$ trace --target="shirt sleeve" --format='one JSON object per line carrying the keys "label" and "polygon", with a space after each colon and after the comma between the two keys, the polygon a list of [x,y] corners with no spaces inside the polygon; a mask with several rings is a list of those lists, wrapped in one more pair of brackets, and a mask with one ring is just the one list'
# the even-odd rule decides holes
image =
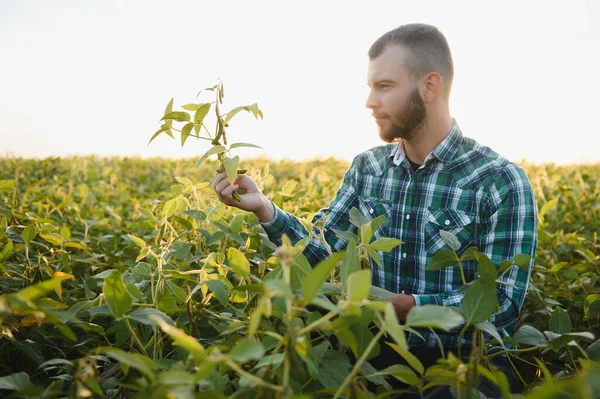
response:
{"label": "shirt sleeve", "polygon": [[[360,162],[357,156],[345,173],[342,182],[329,206],[318,211],[312,220],[314,234],[304,252],[310,264],[314,265],[329,256],[329,249],[333,252],[338,252],[344,249],[349,242],[338,237],[333,229],[349,232],[356,232],[356,227],[349,222],[349,214],[352,207],[358,207],[356,183],[357,166]],[[297,217],[273,204],[275,211],[275,216],[271,221],[261,224],[271,242],[278,246],[282,245],[282,237],[285,233],[293,244],[310,235],[307,230]],[[325,240],[329,248],[318,238],[320,234],[319,225],[323,226]]]}
{"label": "shirt sleeve", "polygon": [[[480,252],[488,256],[497,268],[503,260],[511,260],[518,254],[531,255],[527,270],[513,266],[498,280],[497,289],[499,311],[493,314],[490,320],[498,328],[512,329],[518,318],[524,302],[534,261],[537,244],[537,210],[533,190],[529,180],[521,167],[511,163],[501,170],[491,185],[483,211],[476,239],[476,245]],[[438,294],[428,295],[413,295],[417,306],[428,304],[434,304],[446,306],[460,306],[464,295],[458,289]]]}

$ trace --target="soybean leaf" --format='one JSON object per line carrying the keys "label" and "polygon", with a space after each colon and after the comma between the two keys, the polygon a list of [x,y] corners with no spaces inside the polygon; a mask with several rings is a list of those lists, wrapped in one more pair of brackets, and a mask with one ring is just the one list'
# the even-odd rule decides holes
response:
{"label": "soybean leaf", "polygon": [[234,360],[239,363],[243,363],[247,362],[251,360],[257,360],[263,357],[266,351],[262,344],[252,339],[247,338],[238,342],[233,349],[229,352],[229,356]]}
{"label": "soybean leaf", "polygon": [[198,162],[197,161],[196,166],[199,166],[204,160],[213,155],[222,153],[223,152],[227,151],[227,150],[224,146],[220,145],[214,145],[214,146],[210,148],[207,152],[205,152]]}
{"label": "soybean leaf", "polygon": [[549,324],[550,330],[555,333],[560,334],[571,333],[571,321],[567,313],[560,307],[556,307],[552,314]]}
{"label": "soybean leaf", "polygon": [[142,324],[152,326],[157,326],[158,324],[154,318],[154,317],[158,317],[170,325],[174,326],[175,322],[167,315],[161,311],[156,309],[150,308],[141,308],[127,315],[127,318],[131,319]]}
{"label": "soybean leaf", "polygon": [[494,324],[489,321],[485,321],[480,323],[479,323],[475,326],[481,330],[487,333],[497,340],[503,347],[505,345],[504,344],[499,332],[495,326]]}
{"label": "soybean leaf", "polygon": [[303,280],[302,289],[304,299],[308,304],[313,300],[327,279],[331,270],[345,254],[345,251],[340,251],[325,259],[319,262]]}
{"label": "soybean leaf", "polygon": [[264,148],[257,145],[249,143],[232,143],[229,148],[232,149],[243,147],[258,148]]}
{"label": "soybean leaf", "polygon": [[444,230],[440,230],[439,232],[442,239],[447,246],[453,250],[456,251],[461,247],[460,241],[458,239],[455,235],[449,232]]}
{"label": "soybean leaf", "polygon": [[384,237],[380,237],[374,241],[369,244],[369,246],[376,250],[381,251],[388,252],[403,243],[402,241],[394,238]]}
{"label": "soybean leaf", "polygon": [[203,120],[210,110],[210,109],[212,105],[211,103],[204,103],[199,106],[195,113],[194,118],[194,122],[200,126],[203,121]]}
{"label": "soybean leaf", "polygon": [[350,301],[360,302],[364,299],[366,299],[369,294],[369,290],[371,282],[371,270],[361,270],[351,273],[348,277],[348,286],[347,290]]}
{"label": "soybean leaf", "polygon": [[237,172],[239,163],[239,156],[234,156],[233,158],[225,157],[223,159],[223,165],[224,167],[230,184],[233,184],[237,176]]}
{"label": "soybean leaf", "polygon": [[173,340],[176,345],[186,350],[197,360],[203,361],[206,352],[204,348],[197,339],[188,335],[183,331],[167,323],[161,318],[157,316],[149,316],[152,318],[158,323],[162,331],[169,335]]}
{"label": "soybean leaf", "polygon": [[229,264],[233,271],[243,277],[247,277],[250,273],[250,265],[248,260],[243,253],[234,247],[230,247],[227,253],[227,257]]}
{"label": "soybean leaf", "polygon": [[158,367],[154,361],[146,356],[136,353],[129,353],[114,347],[104,347],[100,348],[100,352],[105,354],[121,363],[134,368],[138,370],[150,380],[154,380],[154,370],[158,370]]}
{"label": "soybean leaf", "polygon": [[173,112],[169,113],[161,118],[161,120],[174,120],[180,122],[189,122],[191,118],[190,119],[190,115],[186,112],[178,111]]}
{"label": "soybean leaf", "polygon": [[206,283],[211,292],[212,292],[218,301],[224,306],[228,306],[229,304],[228,297],[229,299],[229,289],[226,284],[221,281],[217,280],[208,280]]}
{"label": "soybean leaf", "polygon": [[468,287],[462,302],[463,313],[466,321],[469,324],[476,324],[487,320],[496,310],[498,306],[495,280],[488,278],[481,278],[476,280]]}
{"label": "soybean leaf", "polygon": [[22,235],[22,237],[24,241],[28,244],[35,238],[36,234],[36,230],[35,225],[31,224],[30,224],[23,230]]}
{"label": "soybean leaf", "polygon": [[441,329],[445,331],[449,331],[463,324],[465,319],[463,317],[455,308],[432,305],[424,305],[411,308],[406,319],[406,326],[413,327],[429,327]]}
{"label": "soybean leaf", "polygon": [[185,142],[189,136],[193,127],[194,127],[194,123],[192,122],[190,122],[185,125],[184,126],[181,131],[181,146],[183,147],[185,143]]}
{"label": "soybean leaf", "polygon": [[126,288],[123,281],[123,276],[119,270],[114,270],[109,274],[108,274],[104,280],[103,293],[105,299],[114,317],[118,319],[122,317],[131,307],[133,301]]}
{"label": "soybean leaf", "polygon": [[355,271],[360,270],[360,265],[356,243],[352,238],[347,246],[345,255],[343,259],[340,267],[341,279],[342,284],[346,285],[347,279],[349,274]]}
{"label": "soybean leaf", "polygon": [[440,250],[435,253],[432,258],[428,265],[426,266],[426,270],[438,270],[448,266],[453,266],[460,262],[455,252],[452,250],[443,249],[445,250]]}
{"label": "soybean leaf", "polygon": [[353,207],[350,211],[349,215],[349,219],[352,224],[359,228],[365,224],[369,222],[369,220],[363,216],[357,208]]}
{"label": "soybean leaf", "polygon": [[529,325],[524,325],[519,328],[519,330],[514,334],[513,338],[517,343],[529,345],[534,346],[540,346],[545,347],[549,343],[543,333],[538,330],[534,327]]}

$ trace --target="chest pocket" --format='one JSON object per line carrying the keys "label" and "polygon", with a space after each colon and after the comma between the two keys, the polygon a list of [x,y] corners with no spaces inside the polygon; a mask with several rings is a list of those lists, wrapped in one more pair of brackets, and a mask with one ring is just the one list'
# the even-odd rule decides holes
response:
{"label": "chest pocket", "polygon": [[428,253],[432,255],[436,252],[444,248],[445,244],[441,237],[439,231],[444,230],[449,232],[456,236],[460,242],[461,246],[457,252],[460,255],[467,248],[475,242],[475,215],[463,211],[451,209],[428,209],[426,213],[424,233],[425,233],[425,248]]}
{"label": "chest pocket", "polygon": [[360,212],[366,219],[371,220],[383,215],[384,216],[384,220],[380,227],[374,233],[374,238],[385,237],[389,237],[390,227],[392,212],[392,207],[390,203],[381,200],[377,198],[362,196],[358,197],[359,208]]}

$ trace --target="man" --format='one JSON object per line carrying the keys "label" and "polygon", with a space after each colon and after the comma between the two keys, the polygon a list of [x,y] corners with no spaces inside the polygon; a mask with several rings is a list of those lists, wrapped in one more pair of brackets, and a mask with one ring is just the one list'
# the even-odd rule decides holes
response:
{"label": "man", "polygon": [[[326,215],[325,238],[334,251],[342,250],[348,242],[337,237],[333,229],[352,231],[348,213],[354,206],[370,218],[384,214],[387,219],[375,235],[399,238],[404,244],[383,255],[382,269],[374,265],[372,283],[398,294],[391,300],[401,321],[413,306],[429,304],[459,307],[463,296],[459,289],[463,284],[458,268],[447,268],[437,271],[424,270],[434,254],[445,246],[438,231],[447,230],[460,240],[459,256],[467,247],[475,246],[498,266],[502,260],[509,259],[520,253],[532,255],[529,271],[515,267],[504,275],[498,289],[499,311],[490,319],[503,335],[512,335],[524,300],[537,243],[537,212],[532,187],[522,168],[475,141],[463,136],[457,122],[449,114],[449,100],[453,78],[453,60],[446,39],[436,27],[422,24],[408,24],[382,35],[369,50],[368,84],[371,90],[366,103],[377,122],[380,137],[386,144],[366,151],[355,157],[329,207],[318,212],[314,221],[321,220]],[[280,244],[283,232],[294,242],[306,236],[306,230],[294,216],[281,210],[264,196],[249,177],[240,175],[232,186],[222,172],[215,177],[213,187],[222,202],[255,213],[272,242]],[[439,356],[436,335],[424,331],[424,340],[411,333],[407,339],[411,349],[427,367]],[[323,244],[314,239],[304,252],[313,265],[328,255]],[[458,334],[438,334],[443,346],[449,350],[466,345],[468,341],[458,342]],[[383,367],[401,359],[389,351],[372,362]],[[475,279],[476,265],[473,261],[464,265],[466,282]],[[247,190],[240,203],[233,200],[231,193],[238,188]]]}

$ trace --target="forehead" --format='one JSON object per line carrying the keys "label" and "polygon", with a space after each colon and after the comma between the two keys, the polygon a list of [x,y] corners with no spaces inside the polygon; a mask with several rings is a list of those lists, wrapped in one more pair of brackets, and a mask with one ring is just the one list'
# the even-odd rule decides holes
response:
{"label": "forehead", "polygon": [[406,65],[407,52],[404,48],[398,45],[391,45],[386,47],[382,54],[373,59],[369,60],[368,71],[368,83],[372,84],[379,81],[386,80],[390,80],[398,82],[404,82],[408,81],[409,74]]}

